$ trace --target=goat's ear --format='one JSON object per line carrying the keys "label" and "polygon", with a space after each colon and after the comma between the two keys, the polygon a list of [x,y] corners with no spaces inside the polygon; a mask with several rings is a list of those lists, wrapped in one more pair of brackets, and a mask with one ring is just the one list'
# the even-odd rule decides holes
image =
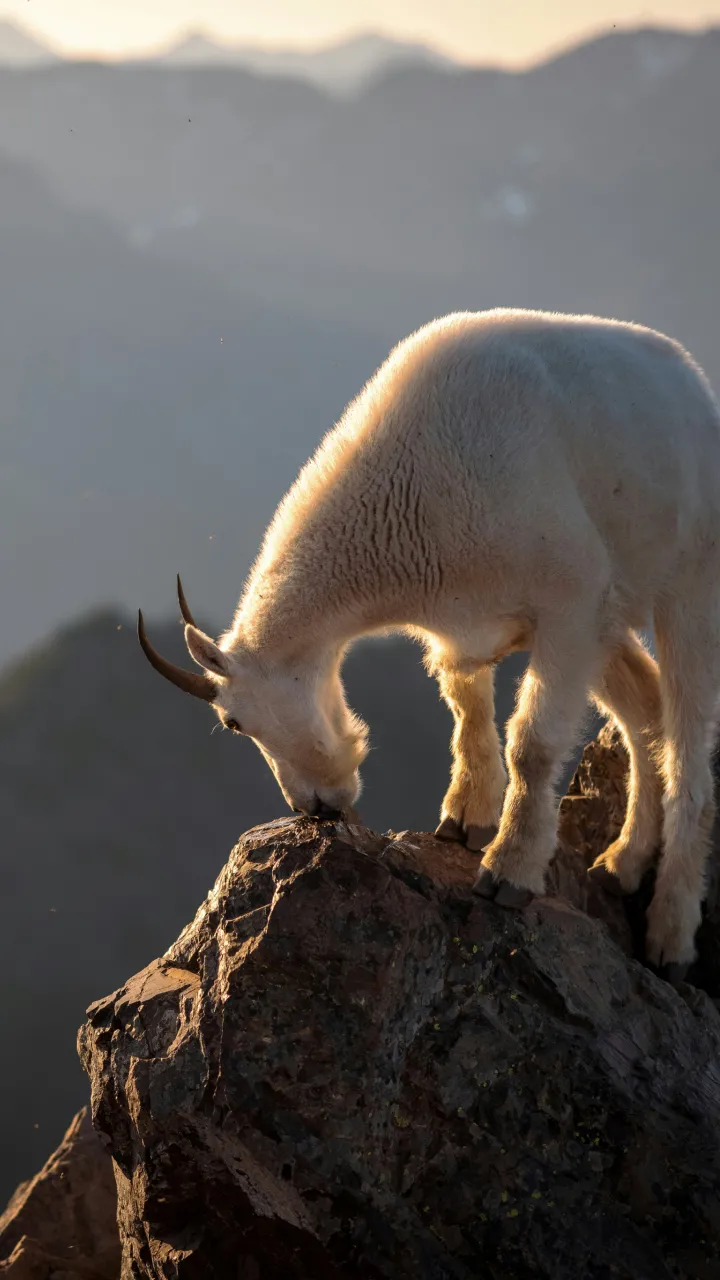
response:
{"label": "goat's ear", "polygon": [[207,671],[222,677],[228,677],[231,671],[230,662],[226,654],[204,633],[194,626],[188,624],[185,629],[185,639],[190,654],[195,662]]}

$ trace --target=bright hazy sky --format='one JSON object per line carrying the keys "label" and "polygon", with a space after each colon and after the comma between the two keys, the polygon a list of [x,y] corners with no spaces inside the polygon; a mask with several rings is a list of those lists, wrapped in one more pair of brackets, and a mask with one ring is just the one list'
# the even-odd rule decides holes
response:
{"label": "bright hazy sky", "polygon": [[466,60],[521,62],[603,28],[652,22],[694,26],[720,21],[720,0],[655,0],[648,5],[630,0],[0,0],[0,17],[19,19],[66,52],[118,54],[156,47],[191,26],[236,41],[271,44],[319,44],[359,30],[371,29],[402,37],[425,39]]}

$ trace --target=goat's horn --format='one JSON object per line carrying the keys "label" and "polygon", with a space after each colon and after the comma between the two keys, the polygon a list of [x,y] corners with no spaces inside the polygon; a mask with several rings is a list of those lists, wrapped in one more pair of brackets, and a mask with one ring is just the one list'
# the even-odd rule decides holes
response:
{"label": "goat's horn", "polygon": [[179,605],[182,617],[185,623],[192,626],[196,626],[194,619],[187,603],[180,576],[178,573],[177,578],[177,589]]}
{"label": "goat's horn", "polygon": [[146,634],[142,611],[138,611],[138,641],[149,662],[157,671],[174,685],[184,691],[207,702],[213,702],[218,695],[218,687],[209,677],[185,670],[161,657],[151,645]]}

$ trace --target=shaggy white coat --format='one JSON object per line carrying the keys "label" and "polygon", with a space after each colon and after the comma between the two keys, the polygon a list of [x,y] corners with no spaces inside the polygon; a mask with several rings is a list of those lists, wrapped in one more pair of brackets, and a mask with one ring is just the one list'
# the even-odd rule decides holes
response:
{"label": "shaggy white coat", "polygon": [[[429,324],[399,344],[323,442],[278,508],[227,635],[216,645],[194,627],[186,630],[189,652],[219,680],[218,713],[257,741],[292,807],[313,812],[319,802],[341,810],[355,803],[359,788],[357,769],[367,749],[365,728],[347,709],[340,677],[341,657],[356,636],[396,628],[420,638],[455,719],[452,778],[441,816],[464,831],[499,827],[482,860],[498,881],[543,893],[545,871],[555,847],[557,810],[554,788],[560,768],[577,739],[589,696],[621,726],[631,760],[626,821],[619,837],[597,862],[626,891],[634,890],[662,842],[662,854],[648,928],[648,955],[657,964],[692,960],[714,807],[710,758],[720,674],[720,413],[702,371],[675,341],[643,327],[588,317],[498,310],[452,315]],[[494,721],[492,663],[516,648],[530,649],[530,662],[508,730],[505,771]],[[653,625],[658,657],[656,664],[635,633]]]}

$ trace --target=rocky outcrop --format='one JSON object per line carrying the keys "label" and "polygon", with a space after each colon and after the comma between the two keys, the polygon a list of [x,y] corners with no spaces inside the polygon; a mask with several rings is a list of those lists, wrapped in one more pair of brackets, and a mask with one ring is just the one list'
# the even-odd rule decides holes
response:
{"label": "rocky outcrop", "polygon": [[670,987],[636,960],[643,895],[630,912],[587,882],[584,872],[594,844],[622,816],[623,750],[608,734],[587,752],[562,812],[563,839],[552,871],[551,896],[513,913],[472,895],[477,855],[417,833],[380,837],[350,824],[291,819],[254,829],[239,842],[206,902],[167,954],[89,1010],[79,1047],[92,1084],[93,1119],[116,1159],[124,1277],[267,1280],[464,1280],[516,1278],[662,1280],[719,1276],[720,1243],[720,1015],[714,1001],[696,986]]}
{"label": "rocky outcrop", "polygon": [[116,1221],[116,1193],[111,1160],[93,1129],[88,1108],[83,1108],[73,1120],[60,1146],[32,1180],[19,1186],[0,1220],[0,1277],[9,1280],[116,1280],[120,1267],[120,1246]]}
{"label": "rocky outcrop", "polygon": [[[619,731],[609,724],[588,744],[560,807],[560,836],[566,859],[568,849],[580,854],[580,862],[570,858],[571,875],[560,880],[558,866],[550,876],[556,891],[568,895],[583,909],[588,909],[584,896],[588,886],[582,873],[578,884],[578,871],[595,859],[618,835],[624,818],[627,757]],[[703,989],[715,998],[720,998],[720,804],[713,834],[713,850],[708,869],[708,891],[703,910],[703,920],[697,936],[698,960],[688,974],[688,982]],[[615,941],[620,941],[624,922],[624,949],[639,958],[643,956],[644,914],[652,894],[654,873],[649,873],[637,894],[623,902],[621,911],[613,914],[605,894],[589,899],[592,914],[599,910],[611,924]],[[716,789],[720,798],[720,772],[715,763]],[[563,865],[562,853],[555,862]],[[575,884],[580,897],[573,897]]]}

